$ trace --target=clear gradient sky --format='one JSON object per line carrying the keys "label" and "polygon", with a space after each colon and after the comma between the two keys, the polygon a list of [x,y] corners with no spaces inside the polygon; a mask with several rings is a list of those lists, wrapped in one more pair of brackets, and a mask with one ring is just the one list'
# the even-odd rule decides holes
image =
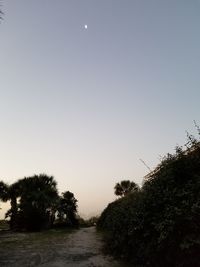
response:
{"label": "clear gradient sky", "polygon": [[[54,175],[60,192],[70,190],[79,201],[79,212],[83,215],[91,215],[99,213],[109,202],[115,199],[113,188],[115,183],[123,179],[129,179],[141,184],[143,178],[149,171],[138,159],[142,158],[151,169],[159,163],[159,156],[173,151],[177,144],[184,144],[186,137],[185,131],[195,132],[193,120],[200,122],[200,0],[55,0],[4,0],[1,8],[5,14],[0,26],[0,179],[7,183],[11,183],[25,176],[42,173]],[[88,28],[83,28],[86,23]]]}

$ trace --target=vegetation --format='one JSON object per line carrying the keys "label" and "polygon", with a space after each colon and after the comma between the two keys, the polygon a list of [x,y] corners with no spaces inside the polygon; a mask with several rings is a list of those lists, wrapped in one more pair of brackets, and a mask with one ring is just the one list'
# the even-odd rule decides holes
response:
{"label": "vegetation", "polygon": [[0,182],[0,199],[4,201],[10,200],[11,204],[11,209],[7,212],[6,217],[10,219],[9,222],[11,230],[24,230],[35,231],[43,229],[51,228],[54,224],[56,217],[64,219],[63,225],[68,225],[73,226],[77,225],[76,215],[77,211],[77,201],[72,193],[68,191],[64,193],[60,197],[58,194],[56,181],[55,181],[53,176],[48,176],[44,174],[36,175],[30,177],[26,177],[21,179],[9,186],[6,185],[2,182]]}
{"label": "vegetation", "polygon": [[90,217],[87,221],[86,219],[86,223],[89,227],[92,226],[96,226],[97,223],[99,218],[98,216],[94,216]]}
{"label": "vegetation", "polygon": [[[49,177],[46,175],[36,175],[32,177],[26,177],[18,181],[10,186],[9,191],[9,197],[11,200],[11,209],[7,212],[7,217],[10,217],[10,225],[12,229],[16,229],[39,230],[42,228],[46,228],[48,223],[50,224],[53,213],[52,205],[54,204],[58,196],[57,194],[56,183],[53,177]],[[17,199],[19,199],[19,203],[17,203]]]}
{"label": "vegetation", "polygon": [[177,147],[174,155],[169,154],[163,158],[157,168],[146,177],[142,188],[117,200],[110,204],[103,212],[98,222],[98,228],[106,231],[106,246],[109,251],[115,255],[126,259],[137,265],[144,266],[182,267],[199,266],[200,258],[200,194],[200,143],[189,135],[189,139],[185,149]]}
{"label": "vegetation", "polygon": [[0,200],[2,201],[6,201],[7,200],[8,190],[8,186],[2,181],[0,181]]}
{"label": "vegetation", "polygon": [[96,226],[99,218],[99,216],[93,216],[87,219],[84,219],[80,217],[78,218],[80,227],[89,227]]}
{"label": "vegetation", "polygon": [[3,230],[8,230],[9,229],[9,225],[7,221],[5,220],[0,220],[0,231]]}
{"label": "vegetation", "polygon": [[77,208],[77,201],[74,196],[74,194],[68,191],[62,193],[62,197],[59,198],[58,211],[58,220],[60,224],[66,224],[70,226],[77,225],[78,225],[78,219],[76,218]]}
{"label": "vegetation", "polygon": [[139,190],[139,186],[135,183],[128,180],[125,180],[121,181],[122,182],[116,184],[114,188],[115,190],[115,195],[120,196],[125,196],[130,193],[133,192],[134,192]]}

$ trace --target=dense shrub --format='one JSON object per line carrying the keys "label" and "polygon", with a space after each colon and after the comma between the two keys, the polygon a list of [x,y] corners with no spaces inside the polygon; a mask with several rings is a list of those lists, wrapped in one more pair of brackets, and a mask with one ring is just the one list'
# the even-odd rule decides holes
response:
{"label": "dense shrub", "polygon": [[110,204],[103,212],[99,220],[98,228],[106,231],[106,242],[108,250],[118,256],[123,257],[133,262],[142,266],[184,267],[188,266],[200,266],[200,168],[200,147],[199,143],[193,141],[185,151],[177,147],[175,155],[167,155],[153,172],[148,175],[140,191],[124,197]]}

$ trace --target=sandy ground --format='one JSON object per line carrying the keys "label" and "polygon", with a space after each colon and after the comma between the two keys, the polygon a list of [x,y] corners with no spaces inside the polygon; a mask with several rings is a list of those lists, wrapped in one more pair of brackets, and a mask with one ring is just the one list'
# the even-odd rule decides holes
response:
{"label": "sandy ground", "polygon": [[49,267],[61,267],[65,266],[76,267],[124,267],[127,266],[114,260],[110,256],[105,256],[102,252],[102,238],[100,234],[96,233],[95,227],[88,228],[82,228],[69,233],[65,232],[55,233],[50,235],[36,234],[25,234],[21,233],[13,234],[8,233],[0,234],[0,267],[30,267],[34,266]]}

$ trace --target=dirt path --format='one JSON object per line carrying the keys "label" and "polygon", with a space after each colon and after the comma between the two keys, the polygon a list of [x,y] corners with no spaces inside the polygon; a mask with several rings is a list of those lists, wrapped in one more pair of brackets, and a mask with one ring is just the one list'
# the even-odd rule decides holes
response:
{"label": "dirt path", "polygon": [[[26,234],[18,234],[11,237],[10,242],[8,242],[8,237],[4,236],[4,245],[0,244],[0,267],[31,267],[35,266],[44,267],[61,267],[65,266],[76,267],[120,267],[125,266],[121,263],[117,262],[110,257],[103,255],[101,251],[102,247],[102,243],[101,236],[96,231],[94,226],[89,228],[84,228],[74,231],[71,233],[63,233],[59,235],[55,235],[50,238],[40,238],[36,235],[31,237]],[[0,236],[0,243],[3,239]]]}

